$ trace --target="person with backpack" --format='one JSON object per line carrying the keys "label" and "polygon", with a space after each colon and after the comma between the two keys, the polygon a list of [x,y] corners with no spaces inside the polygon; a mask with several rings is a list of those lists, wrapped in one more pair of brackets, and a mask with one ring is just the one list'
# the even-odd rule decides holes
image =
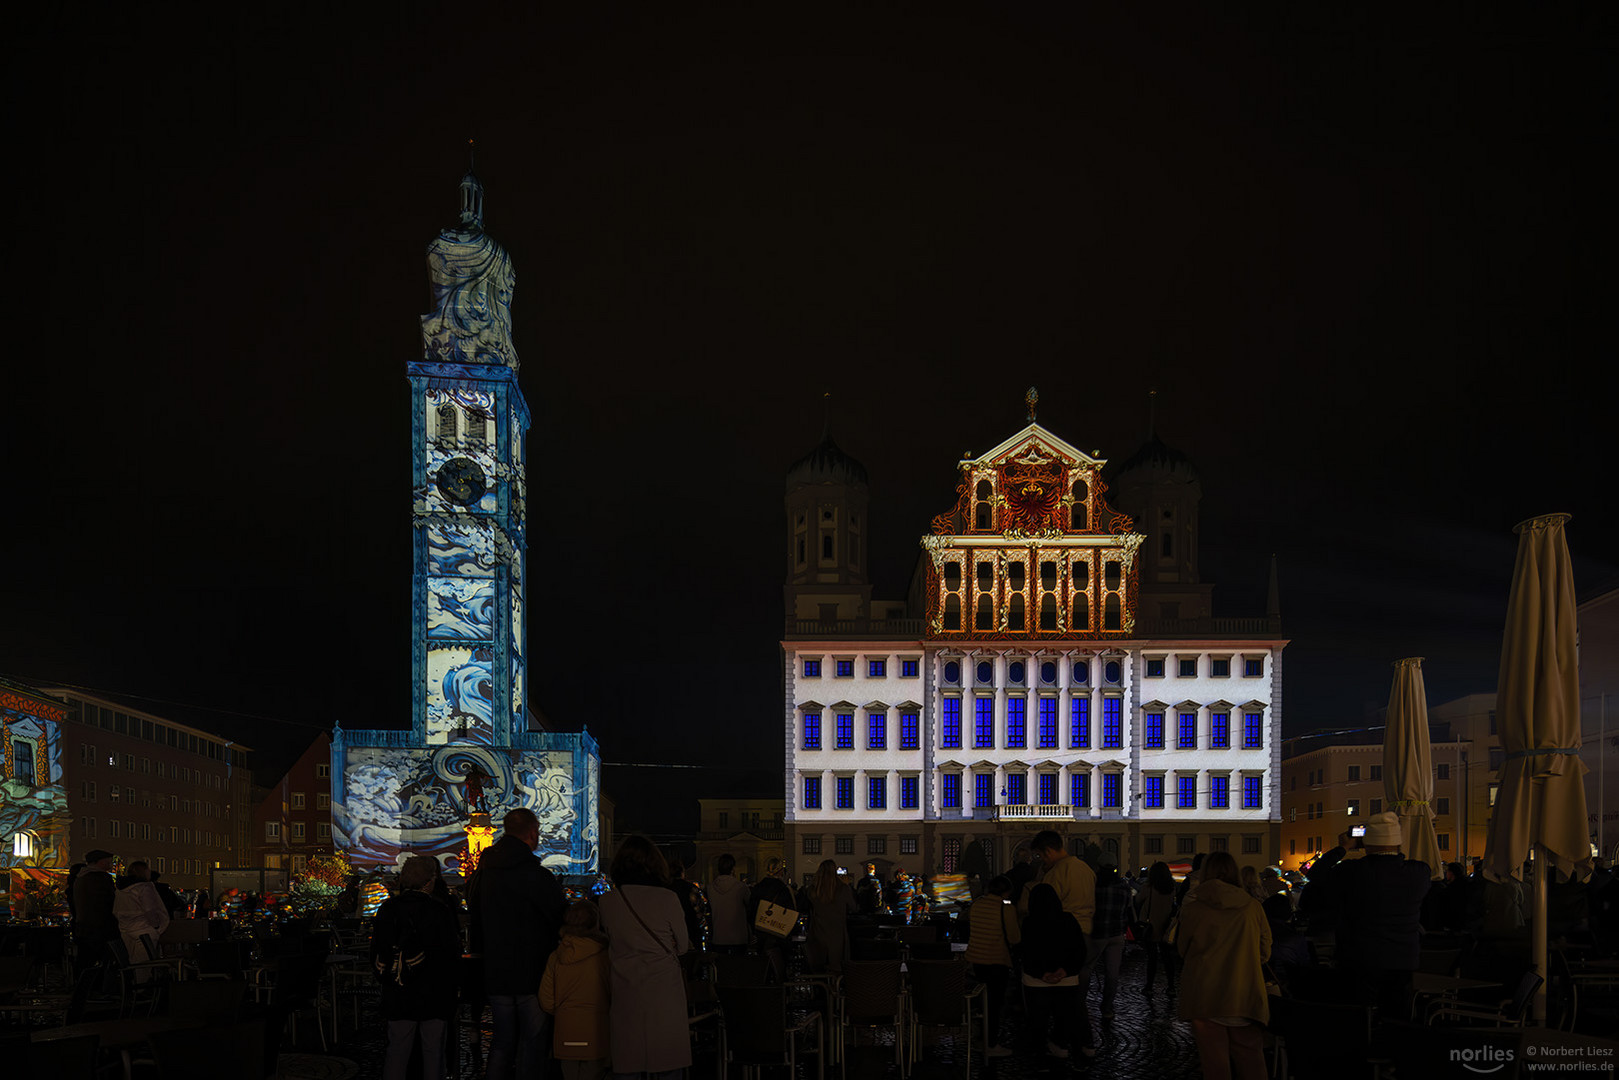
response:
{"label": "person with backpack", "polygon": [[567,908],[557,949],[550,955],[540,983],[539,996],[540,1006],[553,1017],[553,1052],[565,1080],[602,1080],[607,1076],[609,1063],[609,966],[607,938],[600,928],[599,910],[591,900],[580,899]]}
{"label": "person with backpack", "polygon": [[445,1075],[445,1032],[456,1006],[461,943],[456,915],[432,896],[440,871],[436,859],[418,854],[406,860],[399,874],[400,893],[382,904],[377,913],[371,944],[371,961],[381,983],[383,1015],[388,1024],[388,1044],[382,1073],[384,1080],[405,1080],[413,1047],[420,1041],[423,1080],[441,1080]]}

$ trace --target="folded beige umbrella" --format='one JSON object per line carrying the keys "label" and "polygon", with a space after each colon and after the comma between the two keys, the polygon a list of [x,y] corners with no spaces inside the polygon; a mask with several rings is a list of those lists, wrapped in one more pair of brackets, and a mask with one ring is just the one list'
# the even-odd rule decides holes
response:
{"label": "folded beige umbrella", "polygon": [[1406,858],[1427,863],[1431,878],[1441,878],[1444,866],[1438,849],[1432,806],[1433,786],[1430,737],[1421,656],[1397,660],[1386,719],[1383,752],[1383,772],[1387,806],[1399,816]]}

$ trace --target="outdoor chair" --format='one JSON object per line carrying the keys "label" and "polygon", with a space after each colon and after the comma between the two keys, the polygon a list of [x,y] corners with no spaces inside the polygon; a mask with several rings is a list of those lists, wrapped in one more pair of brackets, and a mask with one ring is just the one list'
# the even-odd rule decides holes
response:
{"label": "outdoor chair", "polygon": [[921,1057],[919,1029],[924,1026],[942,1029],[962,1028],[964,1039],[956,1058],[962,1065],[964,1076],[970,1074],[973,1045],[973,1024],[980,1024],[984,1048],[989,1046],[987,1010],[983,985],[968,987],[967,962],[959,960],[912,960],[909,964],[909,979],[910,1061],[913,1066]]}
{"label": "outdoor chair", "polygon": [[285,1016],[285,1024],[296,1047],[298,1037],[298,1014],[304,1011],[314,1011],[322,1052],[326,1052],[327,1046],[319,997],[325,962],[322,956],[295,956],[279,956],[274,967],[269,970],[270,981],[258,989],[268,992],[268,1004],[272,1017]]}
{"label": "outdoor chair", "polygon": [[906,1003],[899,960],[850,961],[845,964],[837,996],[837,1056],[847,1070],[846,1030],[856,1030],[854,1045],[858,1045],[857,1029],[892,1027],[894,1034],[894,1060],[903,1076],[905,1069]]}
{"label": "outdoor chair", "polygon": [[215,1080],[219,1077],[231,1077],[243,1080],[261,1080],[265,1075],[266,1054],[265,1049],[266,1033],[264,1019],[194,1029],[154,1032],[149,1039],[158,1074],[168,1080]]}
{"label": "outdoor chair", "polygon": [[804,1053],[815,1053],[818,1078],[825,1077],[825,1034],[820,1013],[811,1010],[795,1018],[789,1016],[786,988],[779,986],[723,984],[718,989],[723,1020],[722,1049],[723,1068],[727,1071],[732,1063],[742,1067],[744,1080],[767,1065],[787,1065],[789,1076],[797,1077],[797,1058]]}
{"label": "outdoor chair", "polygon": [[1424,947],[1420,953],[1417,971],[1427,973],[1448,976],[1454,976],[1459,970],[1463,949],[1459,947],[1451,948],[1430,948]]}
{"label": "outdoor chair", "polygon": [[1477,1025],[1487,1023],[1495,1027],[1523,1027],[1533,998],[1545,980],[1536,972],[1529,970],[1524,973],[1512,997],[1502,1000],[1494,1007],[1449,1000],[1436,1001],[1427,1013],[1426,1022],[1431,1025],[1444,1018]]}

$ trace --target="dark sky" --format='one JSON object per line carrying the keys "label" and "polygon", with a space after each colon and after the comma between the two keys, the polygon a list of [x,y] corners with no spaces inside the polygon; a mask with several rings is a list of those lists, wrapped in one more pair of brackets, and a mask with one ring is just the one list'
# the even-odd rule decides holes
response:
{"label": "dark sky", "polygon": [[[531,703],[566,726],[589,725],[610,761],[724,765],[669,773],[682,795],[779,783],[782,474],[818,440],[828,390],[833,437],[870,469],[878,594],[901,596],[929,518],[953,502],[954,462],[1021,427],[1023,389],[1039,386],[1042,423],[1077,445],[1123,459],[1142,442],[1153,387],[1159,436],[1191,456],[1203,475],[1203,564],[1221,614],[1261,613],[1269,554],[1279,556],[1287,635],[1286,730],[1356,721],[1387,697],[1392,659],[1424,654],[1431,702],[1493,686],[1518,519],[1561,509],[1585,592],[1619,582],[1614,469],[1615,27],[1534,9],[1506,22],[1471,13],[1418,22],[1261,4],[1157,17],[981,9],[973,19],[862,10],[601,16],[573,11],[498,18],[472,5],[416,4],[375,22],[217,8],[205,24],[144,10],[80,20],[37,12],[12,28],[6,118],[13,187],[7,293],[12,343],[1,428],[12,480],[0,673],[100,687],[237,713],[235,737],[278,752],[319,726],[404,724],[408,700],[409,480],[406,362],[419,354],[427,242],[453,218],[467,135],[476,133],[489,230],[513,254],[515,333],[530,407]],[[623,800],[658,787],[642,773],[608,771]]]}

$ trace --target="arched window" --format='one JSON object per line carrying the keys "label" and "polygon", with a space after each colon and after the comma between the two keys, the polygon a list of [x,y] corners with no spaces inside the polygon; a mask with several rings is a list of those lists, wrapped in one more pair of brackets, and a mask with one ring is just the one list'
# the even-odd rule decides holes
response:
{"label": "arched window", "polygon": [[458,410],[454,404],[445,402],[439,405],[437,409],[437,436],[443,440],[455,440],[458,436]]}
{"label": "arched window", "polygon": [[1008,612],[1008,629],[1020,631],[1024,629],[1024,597],[1022,593],[1014,593],[1010,596]]}
{"label": "arched window", "polygon": [[993,508],[992,504],[993,494],[992,486],[988,480],[980,480],[976,486],[974,528],[980,530],[989,530],[993,528]]}
{"label": "arched window", "polygon": [[1104,630],[1122,630],[1122,619],[1120,599],[1117,593],[1109,593],[1106,597],[1104,608]]}
{"label": "arched window", "polygon": [[1088,484],[1081,480],[1074,483],[1071,490],[1072,499],[1071,514],[1071,529],[1075,531],[1083,531],[1088,530]]}

